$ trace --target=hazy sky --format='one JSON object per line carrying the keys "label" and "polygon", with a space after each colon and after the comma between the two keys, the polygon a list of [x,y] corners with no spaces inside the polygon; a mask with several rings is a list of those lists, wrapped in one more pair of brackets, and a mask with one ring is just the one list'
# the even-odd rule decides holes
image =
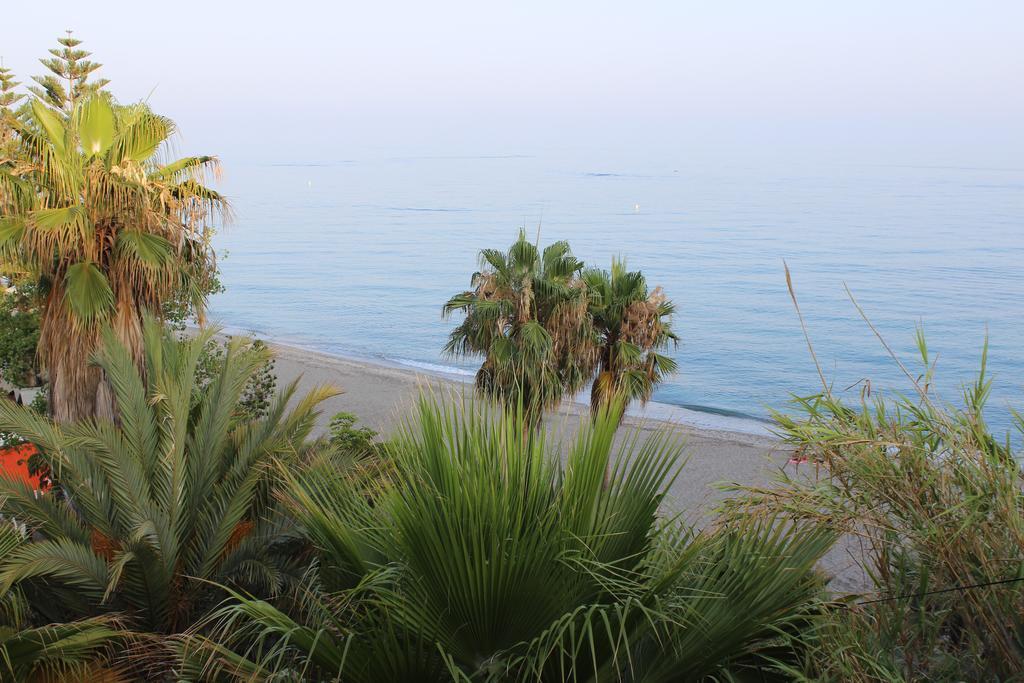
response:
{"label": "hazy sky", "polygon": [[681,155],[702,158],[830,158],[864,161],[1009,165],[1019,167],[1024,144],[1024,4],[1021,0],[755,1],[644,1],[390,2],[191,2],[152,3],[81,0],[74,2],[12,3],[0,28],[0,53],[23,80],[41,70],[36,60],[67,27],[87,43],[121,101],[148,97],[157,110],[174,118],[183,130],[182,149],[210,151],[240,161],[328,161],[370,154],[497,154],[559,149],[588,154]]}

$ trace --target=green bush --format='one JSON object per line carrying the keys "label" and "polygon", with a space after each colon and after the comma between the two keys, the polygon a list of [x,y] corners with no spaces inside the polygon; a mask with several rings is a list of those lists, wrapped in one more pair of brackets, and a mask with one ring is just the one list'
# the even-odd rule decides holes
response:
{"label": "green bush", "polygon": [[40,332],[40,317],[35,298],[34,288],[21,286],[16,293],[0,294],[0,376],[7,382],[16,386],[34,385],[39,371],[36,353]]}
{"label": "green bush", "polygon": [[226,361],[227,354],[234,344],[237,348],[236,352],[262,358],[261,363],[248,379],[235,408],[235,417],[242,421],[252,421],[266,416],[276,390],[277,380],[274,370],[275,362],[264,341],[240,338],[235,342],[229,337],[224,340],[209,339],[205,344],[196,369],[196,401],[200,398],[215,377],[220,374]]}
{"label": "green bush", "polygon": [[339,412],[332,417],[328,427],[328,439],[330,444],[343,452],[355,455],[362,455],[375,452],[379,446],[376,442],[377,432],[367,427],[356,427],[357,417],[351,413]]}
{"label": "green bush", "polygon": [[[932,392],[934,368],[922,336],[918,339],[924,369],[919,380],[912,379],[910,396],[887,398],[865,394],[853,406],[828,392],[796,400],[797,416],[775,416],[786,440],[811,462],[818,477],[784,476],[775,489],[754,489],[752,503],[772,515],[784,512],[796,519],[851,536],[863,551],[863,568],[871,585],[868,594],[846,598],[847,607],[834,610],[808,634],[816,644],[804,667],[791,673],[806,680],[869,681],[881,680],[1018,681],[1024,664],[1024,477],[1010,438],[996,439],[982,416],[990,388],[984,365],[975,383],[964,388],[962,406],[948,405]],[[1018,438],[1024,434],[1024,421],[1017,419]]]}

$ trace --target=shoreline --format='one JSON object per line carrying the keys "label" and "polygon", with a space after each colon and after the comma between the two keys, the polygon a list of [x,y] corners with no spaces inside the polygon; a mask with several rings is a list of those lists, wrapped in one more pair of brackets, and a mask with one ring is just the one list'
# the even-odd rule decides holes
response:
{"label": "shoreline", "polygon": [[[657,425],[692,436],[729,443],[740,443],[753,446],[768,447],[781,446],[781,441],[767,429],[767,423],[750,419],[704,412],[650,400],[646,406],[634,405],[627,409],[623,424],[635,427],[651,427]],[[277,361],[284,359],[302,365],[323,370],[333,369],[371,375],[394,376],[417,383],[440,384],[458,392],[472,386],[472,376],[446,372],[439,365],[435,369],[389,358],[373,359],[320,351],[292,343],[261,337],[273,351]],[[589,411],[589,404],[575,397],[565,400],[557,410],[546,418],[549,422],[557,422],[559,418],[583,418]],[[759,430],[755,427],[730,429],[726,427],[738,423],[755,423],[764,427]]]}
{"label": "shoreline", "polygon": [[[642,407],[638,402],[627,408],[624,424],[660,423],[710,438],[764,445],[779,444],[781,440],[770,431],[771,422],[753,416],[735,415],[666,403],[652,400]],[[221,335],[260,338],[278,353],[283,350],[310,360],[326,363],[333,361],[354,365],[367,372],[392,371],[418,377],[440,380],[456,387],[472,384],[474,374],[470,371],[430,362],[384,356],[376,357],[340,352],[330,352],[309,347],[298,341],[280,338],[260,331],[246,330],[232,326],[213,323],[219,327]],[[585,413],[590,407],[585,392],[563,401],[556,414],[574,416]]]}

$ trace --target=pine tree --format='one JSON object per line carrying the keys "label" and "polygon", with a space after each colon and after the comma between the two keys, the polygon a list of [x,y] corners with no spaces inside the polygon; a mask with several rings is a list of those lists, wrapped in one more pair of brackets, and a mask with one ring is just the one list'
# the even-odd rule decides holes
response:
{"label": "pine tree", "polygon": [[18,149],[18,142],[13,123],[16,105],[26,96],[14,90],[20,83],[14,80],[14,76],[10,69],[4,67],[0,58],[0,172],[5,172],[13,168]]}
{"label": "pine tree", "polygon": [[72,37],[72,31],[68,29],[66,38],[59,38],[57,42],[62,47],[49,49],[52,58],[39,60],[52,73],[32,78],[39,85],[28,88],[32,93],[43,102],[68,114],[73,110],[75,103],[85,97],[101,90],[110,82],[106,79],[98,79],[90,82],[88,77],[101,67],[100,63],[89,61],[90,52],[76,48],[83,42]]}
{"label": "pine tree", "polygon": [[24,98],[24,94],[16,93],[15,89],[20,83],[14,80],[14,76],[10,69],[4,67],[0,57],[0,114],[13,113],[14,105]]}
{"label": "pine tree", "polygon": [[21,84],[14,80],[14,76],[10,69],[4,67],[0,59],[0,165],[4,164],[13,155],[14,147],[16,143],[13,129],[10,120],[14,115],[15,105],[24,98],[23,94],[15,92],[15,88]]}

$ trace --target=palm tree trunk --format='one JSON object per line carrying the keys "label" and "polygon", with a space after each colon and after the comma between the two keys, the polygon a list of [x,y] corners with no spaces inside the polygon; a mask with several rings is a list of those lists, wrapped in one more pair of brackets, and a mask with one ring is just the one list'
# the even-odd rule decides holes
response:
{"label": "palm tree trunk", "polygon": [[54,420],[60,423],[68,423],[95,415],[98,390],[101,382],[101,371],[87,362],[96,347],[96,330],[76,330],[63,299],[63,288],[53,287],[42,310],[38,351],[41,364],[47,371],[49,378],[49,411]]}
{"label": "palm tree trunk", "polygon": [[59,423],[71,423],[95,415],[97,402],[100,398],[101,371],[96,368],[83,367],[78,363],[66,358],[54,360],[52,356],[48,362],[50,382],[49,395],[49,410],[54,420]]}
{"label": "palm tree trunk", "polygon": [[[69,423],[88,418],[94,418],[117,421],[117,409],[113,392],[101,369],[92,364],[92,360],[101,342],[99,333],[95,326],[76,335],[63,300],[63,292],[54,287],[42,315],[39,346],[40,359],[50,376],[50,414],[57,423]],[[138,308],[130,304],[117,306],[112,328],[118,340],[130,351],[137,366],[142,370],[144,360],[141,318]]]}

